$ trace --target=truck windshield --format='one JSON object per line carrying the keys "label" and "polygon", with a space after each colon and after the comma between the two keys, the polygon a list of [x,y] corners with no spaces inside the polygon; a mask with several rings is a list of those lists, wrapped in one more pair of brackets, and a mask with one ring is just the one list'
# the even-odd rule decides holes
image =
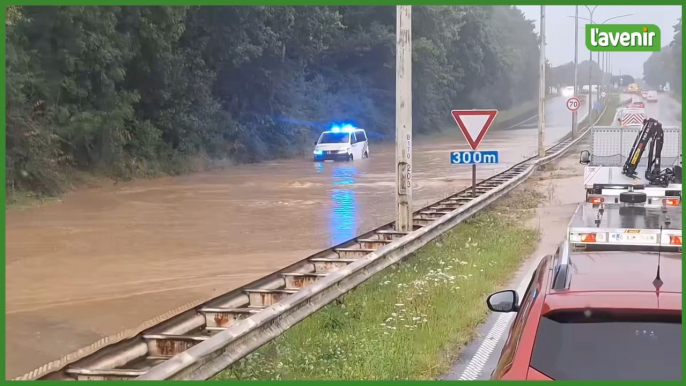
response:
{"label": "truck windshield", "polygon": [[571,312],[558,312],[541,318],[538,329],[530,366],[554,380],[681,380],[682,359],[681,344],[682,329],[680,312],[650,314],[620,313],[595,310],[578,310]]}
{"label": "truck windshield", "polygon": [[343,143],[348,143],[350,134],[348,133],[344,133],[324,132],[320,138],[319,142],[320,144]]}

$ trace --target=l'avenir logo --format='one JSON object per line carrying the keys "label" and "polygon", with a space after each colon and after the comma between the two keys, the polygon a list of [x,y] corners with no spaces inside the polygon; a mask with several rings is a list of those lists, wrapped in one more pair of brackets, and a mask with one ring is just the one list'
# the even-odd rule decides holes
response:
{"label": "l'avenir logo", "polygon": [[658,26],[651,24],[586,24],[586,45],[589,50],[594,52],[603,51],[638,51],[649,52],[661,50],[661,32]]}

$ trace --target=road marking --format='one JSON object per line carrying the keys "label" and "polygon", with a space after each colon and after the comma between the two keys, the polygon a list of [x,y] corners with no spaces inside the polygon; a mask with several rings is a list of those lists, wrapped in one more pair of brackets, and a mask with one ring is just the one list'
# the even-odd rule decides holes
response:
{"label": "road marking", "polygon": [[[500,315],[485,337],[478,349],[465,368],[460,376],[459,380],[477,380],[486,364],[493,353],[498,343],[514,318],[517,313],[508,313]],[[542,257],[531,259],[529,266],[525,269],[524,274],[516,290],[521,300],[535,270],[538,266]]]}
{"label": "road marking", "polygon": [[507,329],[511,321],[514,317],[514,313],[508,313],[506,314],[501,314],[493,326],[461,375],[459,380],[476,380],[479,376],[485,365],[492,354],[497,344],[504,333]]}

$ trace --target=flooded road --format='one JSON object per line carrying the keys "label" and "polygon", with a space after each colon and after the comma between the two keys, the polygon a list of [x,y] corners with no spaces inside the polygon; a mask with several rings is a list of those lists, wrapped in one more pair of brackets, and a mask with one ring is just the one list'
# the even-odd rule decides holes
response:
{"label": "flooded road", "polygon": [[[7,333],[7,377],[16,377],[115,334],[132,335],[158,321],[155,317],[168,317],[304,258],[313,253],[344,241],[394,220],[394,145],[371,143],[371,158],[348,163],[313,163],[310,158],[277,161],[179,177],[121,183],[114,187],[80,191],[66,196],[61,202],[32,209],[7,213],[6,307]],[[449,151],[469,148],[457,129],[452,136],[416,141],[413,151],[414,209],[419,208],[465,188],[471,183],[470,167],[449,164]],[[479,149],[500,151],[500,165],[478,167],[478,179],[484,179],[536,153],[536,131],[534,119],[531,127],[488,133]],[[559,97],[548,101],[546,143],[550,145],[568,133],[571,126],[571,114],[566,109],[565,98]]]}

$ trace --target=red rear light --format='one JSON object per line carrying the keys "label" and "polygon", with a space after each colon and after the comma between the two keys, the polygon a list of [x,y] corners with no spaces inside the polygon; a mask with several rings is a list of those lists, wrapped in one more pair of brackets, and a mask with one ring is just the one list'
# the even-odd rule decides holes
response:
{"label": "red rear light", "polygon": [[582,242],[596,242],[596,234],[590,233],[592,234],[583,234],[582,237]]}
{"label": "red rear light", "polygon": [[604,202],[604,198],[600,197],[592,197],[588,199],[588,202],[594,204],[600,204]]}
{"label": "red rear light", "polygon": [[680,199],[663,199],[663,204],[666,206],[676,206],[680,205]]}
{"label": "red rear light", "polygon": [[682,243],[681,236],[670,236],[670,245],[682,245]]}

